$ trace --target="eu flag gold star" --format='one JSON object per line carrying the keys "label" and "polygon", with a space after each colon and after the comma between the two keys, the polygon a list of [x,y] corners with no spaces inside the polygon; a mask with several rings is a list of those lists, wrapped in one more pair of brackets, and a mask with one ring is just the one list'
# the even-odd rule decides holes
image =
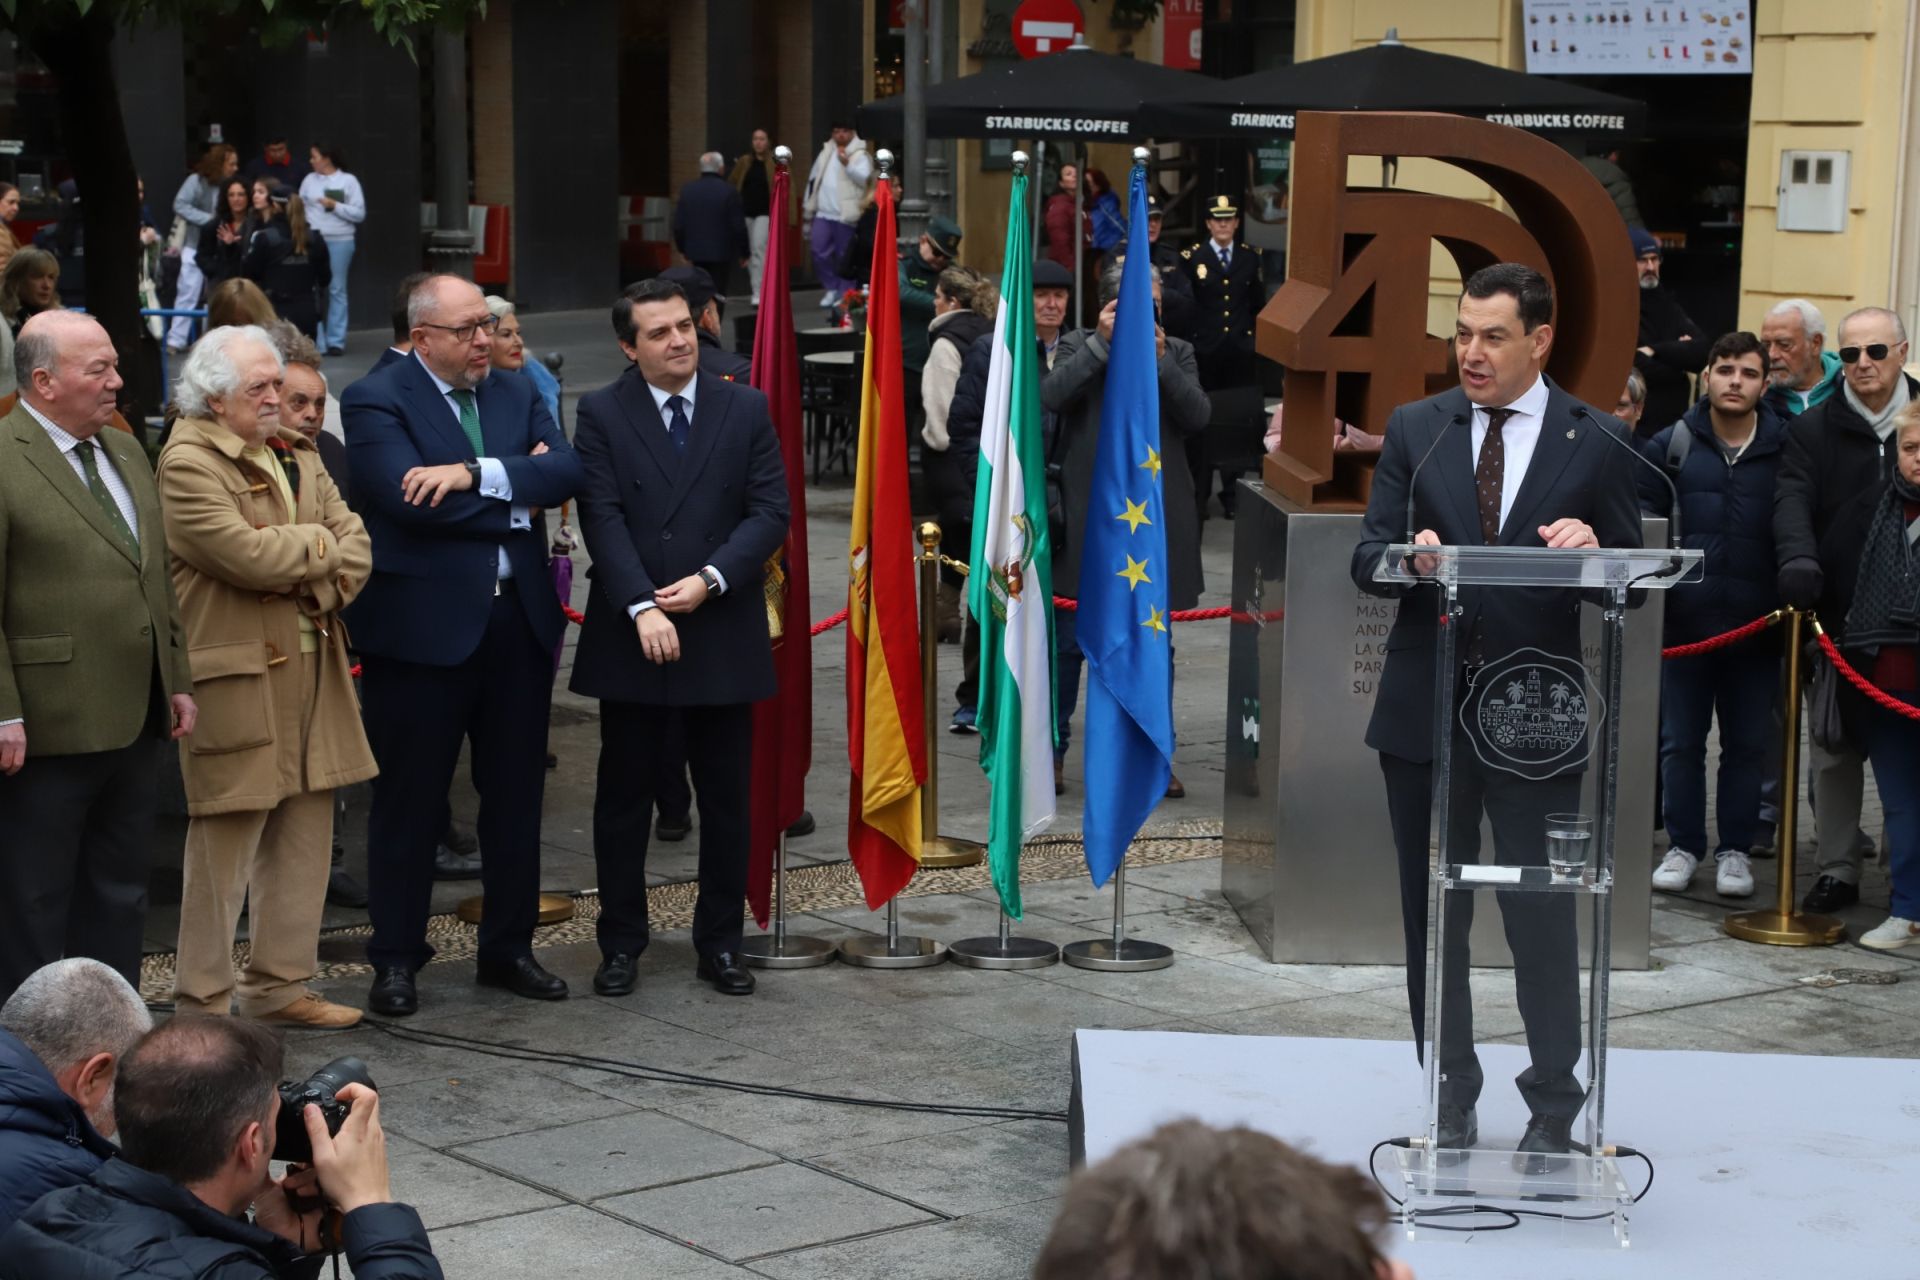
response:
{"label": "eu flag gold star", "polygon": [[1142,623],[1143,626],[1162,633],[1167,631],[1162,612],[1158,606],[1150,606],[1150,617]]}
{"label": "eu flag gold star", "polygon": [[1144,503],[1136,503],[1130,498],[1125,499],[1126,510],[1114,518],[1130,523],[1129,533],[1137,532],[1139,525],[1152,523],[1146,511]]}
{"label": "eu flag gold star", "polygon": [[1121,571],[1117,571],[1116,575],[1128,579],[1130,586],[1130,591],[1143,583],[1152,583],[1146,571],[1147,566],[1144,561],[1136,561],[1130,556],[1126,556],[1127,567]]}
{"label": "eu flag gold star", "polygon": [[1162,470],[1162,464],[1157,449],[1149,448],[1146,461],[1140,464],[1140,468],[1149,470],[1157,478]]}

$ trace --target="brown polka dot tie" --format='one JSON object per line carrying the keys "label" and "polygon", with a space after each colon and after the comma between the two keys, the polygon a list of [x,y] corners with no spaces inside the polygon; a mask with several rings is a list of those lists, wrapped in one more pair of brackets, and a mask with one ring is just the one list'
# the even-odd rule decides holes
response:
{"label": "brown polka dot tie", "polygon": [[1501,522],[1501,508],[1504,478],[1505,452],[1502,427],[1505,421],[1514,416],[1517,411],[1511,408],[1491,408],[1486,410],[1488,425],[1475,470],[1475,482],[1480,526],[1484,544],[1497,544]]}

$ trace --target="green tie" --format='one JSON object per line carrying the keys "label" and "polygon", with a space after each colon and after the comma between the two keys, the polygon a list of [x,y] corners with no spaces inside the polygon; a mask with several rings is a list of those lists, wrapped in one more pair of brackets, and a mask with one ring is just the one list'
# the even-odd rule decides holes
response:
{"label": "green tie", "polygon": [[474,394],[471,390],[454,389],[449,392],[458,406],[461,426],[470,444],[476,459],[484,455],[485,449]]}
{"label": "green tie", "polygon": [[129,549],[138,552],[138,541],[115,500],[103,481],[96,459],[97,445],[90,439],[77,443],[75,450],[79,457],[89,490],[102,508],[110,523]]}

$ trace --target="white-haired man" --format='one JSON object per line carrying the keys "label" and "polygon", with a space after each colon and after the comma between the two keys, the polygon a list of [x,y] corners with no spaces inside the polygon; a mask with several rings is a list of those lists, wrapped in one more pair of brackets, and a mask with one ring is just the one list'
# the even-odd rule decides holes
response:
{"label": "white-haired man", "polygon": [[[318,968],[317,943],[329,875],[336,788],[371,778],[377,771],[362,723],[340,611],[360,593],[372,569],[372,547],[366,528],[341,498],[311,442],[279,415],[284,365],[265,331],[249,325],[215,329],[192,348],[174,394],[182,411],[157,467],[165,529],[197,690],[206,706],[198,740],[181,755],[189,818],[184,860],[175,997],[179,1011],[224,1015],[234,1010],[272,1023],[339,1028],[360,1021],[360,1010],[329,1002],[307,985]],[[244,901],[250,922],[250,958],[236,985],[230,946]]]}
{"label": "white-haired man", "polygon": [[1769,386],[1765,396],[1766,403],[1784,418],[1791,418],[1827,400],[1840,388],[1842,364],[1837,354],[1825,350],[1826,325],[1821,311],[1806,299],[1796,298],[1777,302],[1764,316],[1759,336],[1767,354]]}
{"label": "white-haired man", "polygon": [[699,157],[700,175],[679,192],[671,227],[676,250],[689,262],[707,272],[719,294],[725,295],[735,266],[747,266],[750,259],[749,239],[741,192],[725,178],[726,160],[719,152],[708,151]]}
{"label": "white-haired man", "polygon": [[115,348],[99,322],[77,312],[45,311],[21,328],[13,353],[21,400],[0,427],[0,697],[0,1000],[37,968],[63,956],[89,955],[138,980],[162,743],[191,734],[196,719],[185,639],[167,569],[159,505],[150,467],[135,440],[107,429],[122,382]]}
{"label": "white-haired man", "polygon": [[78,957],[53,962],[30,974],[0,1010],[0,1235],[22,1211],[46,1192],[83,1182],[114,1153],[114,1083],[119,1062],[152,1026],[151,1016],[135,989],[118,973],[99,961]]}

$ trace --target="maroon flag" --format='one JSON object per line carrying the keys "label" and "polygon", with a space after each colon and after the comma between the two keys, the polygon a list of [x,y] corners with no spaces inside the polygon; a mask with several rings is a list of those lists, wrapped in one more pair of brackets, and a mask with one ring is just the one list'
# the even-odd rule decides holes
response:
{"label": "maroon flag", "polygon": [[805,810],[804,785],[810,766],[812,718],[811,624],[807,553],[804,452],[797,349],[789,281],[789,175],[785,164],[777,166],[770,201],[771,220],[753,349],[751,384],[766,395],[781,449],[791,513],[787,541],[768,566],[767,602],[780,618],[780,634],[772,641],[778,693],[754,706],[748,900],[757,921],[765,928],[769,919],[773,861],[779,837]]}

